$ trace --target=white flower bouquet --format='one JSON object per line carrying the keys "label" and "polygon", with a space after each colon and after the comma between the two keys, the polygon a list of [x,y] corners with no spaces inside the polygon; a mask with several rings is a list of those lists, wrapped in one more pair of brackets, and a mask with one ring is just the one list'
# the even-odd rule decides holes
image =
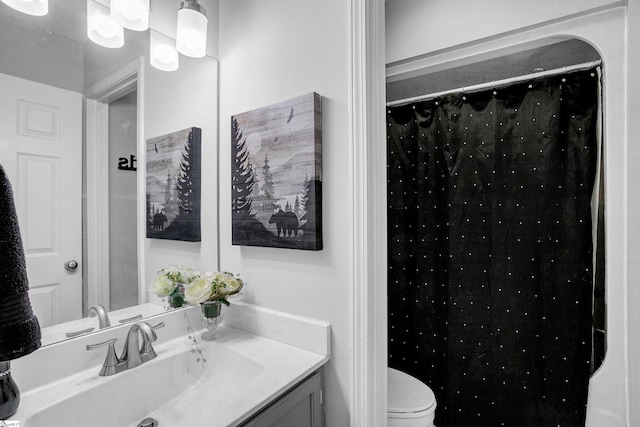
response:
{"label": "white flower bouquet", "polygon": [[170,307],[181,307],[184,302],[195,305],[208,301],[218,301],[228,306],[229,304],[227,297],[237,293],[241,290],[244,284],[240,278],[231,273],[218,271],[201,273],[191,267],[183,266],[170,266],[159,271],[152,283],[153,290],[161,298],[168,297]]}
{"label": "white flower bouquet", "polygon": [[209,301],[218,301],[228,306],[227,297],[237,293],[243,288],[243,282],[240,278],[229,272],[207,272],[185,285],[185,301],[190,304],[194,305]]}
{"label": "white flower bouquet", "polygon": [[162,298],[167,297],[170,307],[181,307],[184,302],[184,286],[191,282],[201,275],[199,271],[187,266],[173,266],[161,269],[153,280],[152,285],[153,289],[158,296]]}

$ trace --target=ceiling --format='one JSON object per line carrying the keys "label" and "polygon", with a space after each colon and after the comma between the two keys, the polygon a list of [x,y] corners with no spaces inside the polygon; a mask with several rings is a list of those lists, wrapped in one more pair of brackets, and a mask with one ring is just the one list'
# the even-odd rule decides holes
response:
{"label": "ceiling", "polygon": [[86,13],[87,5],[86,0],[66,0],[50,2],[49,11],[47,15],[39,17],[27,15],[23,13],[16,11],[3,3],[0,3],[0,18],[2,21],[2,26],[9,25],[13,28],[18,28],[25,32],[30,32],[35,31],[42,34],[54,34],[68,38],[77,41],[84,41],[86,38]]}
{"label": "ceiling", "polygon": [[87,0],[65,0],[50,2],[48,15],[40,17],[23,14],[0,2],[0,72],[33,81],[81,93],[88,87],[140,56],[144,56],[148,50],[149,31],[141,32],[128,31],[125,36],[125,46],[118,49],[110,49],[99,46],[89,40],[87,36],[86,19]]}

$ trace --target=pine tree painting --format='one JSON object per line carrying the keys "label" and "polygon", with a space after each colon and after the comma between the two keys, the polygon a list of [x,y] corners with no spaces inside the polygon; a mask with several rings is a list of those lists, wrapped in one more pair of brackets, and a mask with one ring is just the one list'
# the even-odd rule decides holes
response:
{"label": "pine tree painting", "polygon": [[147,140],[147,209],[148,213],[147,232],[147,237],[152,238],[178,240],[195,242],[201,240],[200,214],[201,182],[201,129],[193,127]]}
{"label": "pine tree painting", "polygon": [[321,157],[321,96],[316,93],[312,93],[266,107],[235,115],[231,119],[232,207],[232,244],[237,245],[272,247],[313,250],[321,250],[323,246],[322,238]]}

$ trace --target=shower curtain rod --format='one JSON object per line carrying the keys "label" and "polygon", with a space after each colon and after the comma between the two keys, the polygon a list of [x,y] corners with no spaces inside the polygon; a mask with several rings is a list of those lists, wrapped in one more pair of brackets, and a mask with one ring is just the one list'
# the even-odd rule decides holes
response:
{"label": "shower curtain rod", "polygon": [[462,87],[408,98],[387,102],[388,107],[408,104],[419,101],[423,101],[432,99],[449,94],[459,92],[469,93],[505,85],[529,80],[537,78],[561,74],[589,69],[601,65],[601,60],[598,60],[589,62],[548,70],[530,73],[525,75],[507,78],[490,82],[482,83],[466,87]]}

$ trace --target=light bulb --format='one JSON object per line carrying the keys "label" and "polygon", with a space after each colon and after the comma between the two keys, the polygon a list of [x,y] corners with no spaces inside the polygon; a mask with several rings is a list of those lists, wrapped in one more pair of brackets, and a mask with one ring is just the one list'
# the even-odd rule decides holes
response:
{"label": "light bulb", "polygon": [[112,19],[107,8],[91,0],[87,0],[87,33],[90,40],[104,47],[113,48],[117,48],[124,45],[124,32],[123,27]]}
{"label": "light bulb", "polygon": [[182,34],[182,41],[187,49],[192,50],[199,50],[203,49],[203,43],[201,35],[196,31],[192,29],[185,29]]}
{"label": "light bulb", "polygon": [[179,65],[179,55],[175,47],[175,40],[156,31],[151,28],[150,35],[150,64],[157,69],[164,71],[174,71],[178,69]]}
{"label": "light bulb", "polygon": [[31,15],[36,16],[43,16],[48,14],[48,0],[2,0],[2,2],[14,9],[20,12]]}
{"label": "light bulb", "polygon": [[93,24],[97,32],[104,38],[111,39],[117,36],[118,32],[118,27],[116,23],[110,17],[100,13],[94,13],[93,20]]}
{"label": "light bulb", "polygon": [[187,0],[182,2],[181,7],[178,12],[176,47],[179,52],[187,56],[199,58],[205,56],[206,52],[207,29],[208,23],[205,9],[195,1]]}
{"label": "light bulb", "polygon": [[155,48],[154,52],[156,57],[160,61],[165,64],[171,63],[173,61],[178,58],[177,51],[169,46],[170,45],[160,45]]}
{"label": "light bulb", "polygon": [[110,15],[113,19],[115,21],[126,28],[137,31],[144,31],[148,29],[149,19],[149,0],[111,0],[110,7]]}

